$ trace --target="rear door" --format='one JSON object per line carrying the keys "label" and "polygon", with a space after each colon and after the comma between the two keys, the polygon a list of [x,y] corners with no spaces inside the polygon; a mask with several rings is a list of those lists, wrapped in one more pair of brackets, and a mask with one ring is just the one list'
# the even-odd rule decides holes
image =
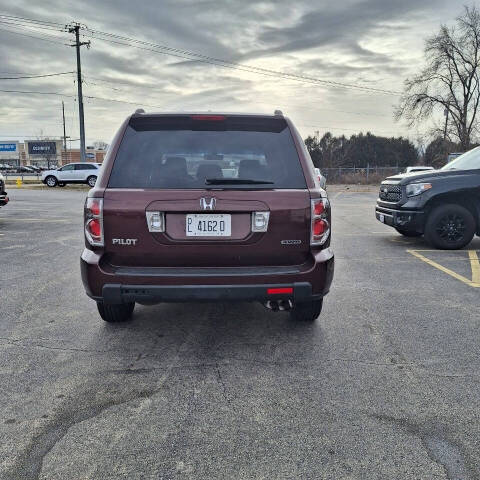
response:
{"label": "rear door", "polygon": [[58,180],[65,181],[74,181],[75,179],[75,164],[70,164],[63,167],[59,170],[58,171],[57,176],[58,174]]}
{"label": "rear door", "polygon": [[97,170],[96,166],[88,164],[76,164],[75,167],[75,179],[78,181],[86,181],[87,178],[91,175],[97,175],[96,169]]}
{"label": "rear door", "polygon": [[[283,118],[243,116],[190,116],[140,116],[132,118],[118,151],[104,197],[104,223],[107,257],[112,265],[206,267],[300,265],[309,259],[310,219],[310,196],[290,130]],[[162,232],[152,226],[152,214],[156,215],[154,221],[164,227]]]}

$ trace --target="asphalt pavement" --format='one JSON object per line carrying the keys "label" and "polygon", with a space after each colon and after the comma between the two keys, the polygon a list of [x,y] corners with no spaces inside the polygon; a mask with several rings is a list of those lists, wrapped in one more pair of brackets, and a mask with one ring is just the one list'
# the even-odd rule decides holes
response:
{"label": "asphalt pavement", "polygon": [[79,270],[79,257],[83,247],[82,214],[85,191],[58,189],[11,189],[11,203],[0,210],[0,411],[0,479],[119,479],[475,479],[480,478],[480,385],[479,380],[480,286],[475,258],[480,255],[480,237],[462,252],[435,252],[421,239],[406,239],[374,219],[375,193],[332,189],[333,221],[333,246],[336,256],[336,275],[321,316],[314,324],[293,323],[286,312],[270,312],[258,304],[172,304],[135,308],[133,321],[122,325],[108,325],[99,318],[94,304],[84,293]]}

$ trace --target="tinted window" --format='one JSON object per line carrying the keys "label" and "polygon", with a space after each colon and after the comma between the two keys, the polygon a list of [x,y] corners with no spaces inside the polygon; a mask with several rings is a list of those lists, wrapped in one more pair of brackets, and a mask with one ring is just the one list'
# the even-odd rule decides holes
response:
{"label": "tinted window", "polygon": [[68,165],[63,167],[59,170],[64,171],[69,171],[74,170],[74,165]]}
{"label": "tinted window", "polygon": [[75,166],[75,170],[96,170],[96,168],[94,165],[88,164],[78,164]]}
{"label": "tinted window", "polygon": [[[183,116],[173,117],[134,117],[128,126],[115,160],[109,182],[109,188],[157,188],[176,189],[205,188],[207,178],[223,188],[306,188],[305,180],[291,133],[284,119],[253,117],[229,117],[220,121],[198,120]],[[241,180],[266,182],[263,184],[241,183]]]}

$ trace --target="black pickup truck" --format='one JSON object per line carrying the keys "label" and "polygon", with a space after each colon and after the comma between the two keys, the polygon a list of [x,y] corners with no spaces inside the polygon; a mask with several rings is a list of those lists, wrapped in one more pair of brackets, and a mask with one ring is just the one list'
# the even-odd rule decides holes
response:
{"label": "black pickup truck", "polygon": [[376,207],[376,218],[381,222],[391,226],[403,235],[411,237],[424,235],[428,243],[438,249],[459,249],[469,244],[475,234],[480,235],[480,146],[456,158],[439,170],[396,175],[389,177],[382,182]]}

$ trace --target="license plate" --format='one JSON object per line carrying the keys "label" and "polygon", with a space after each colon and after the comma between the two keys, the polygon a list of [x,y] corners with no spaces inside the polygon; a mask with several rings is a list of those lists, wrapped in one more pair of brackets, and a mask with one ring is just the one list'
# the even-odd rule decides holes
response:
{"label": "license plate", "polygon": [[385,216],[383,214],[379,214],[379,221],[383,223],[385,223]]}
{"label": "license plate", "polygon": [[231,237],[231,214],[186,214],[186,236],[199,237],[207,236],[210,237]]}

